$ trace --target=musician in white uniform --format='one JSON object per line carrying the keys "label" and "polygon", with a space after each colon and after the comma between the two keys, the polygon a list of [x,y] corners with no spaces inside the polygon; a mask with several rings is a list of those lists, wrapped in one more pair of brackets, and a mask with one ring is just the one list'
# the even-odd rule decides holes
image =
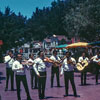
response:
{"label": "musician in white uniform", "polygon": [[8,89],[8,83],[10,77],[11,79],[11,91],[15,90],[14,89],[14,72],[12,70],[12,66],[14,61],[13,56],[13,52],[11,51],[9,51],[7,56],[4,57],[4,62],[6,65],[6,84],[5,91],[9,90]]}
{"label": "musician in white uniform", "polygon": [[[81,73],[81,85],[86,85],[86,74],[88,74],[84,71],[82,72]],[[85,60],[88,61],[89,61],[88,57],[86,57],[85,52],[83,52],[81,57],[79,57],[78,62],[81,63]]]}
{"label": "musician in white uniform", "polygon": [[17,57],[15,62],[13,63],[12,70],[15,71],[16,77],[16,84],[17,92],[17,96],[18,100],[21,100],[20,93],[20,88],[21,82],[22,82],[26,92],[27,96],[27,100],[31,100],[31,98],[29,92],[27,81],[26,77],[25,70],[27,67],[27,66],[23,64],[22,59],[22,55],[21,54],[17,54]]}
{"label": "musician in white uniform", "polygon": [[[60,87],[60,83],[59,74],[59,65],[55,65],[55,62],[52,66],[51,71],[51,89],[53,87],[54,75],[56,74],[57,83],[57,87]],[[55,50],[54,49],[53,54],[50,58],[52,60],[56,62],[61,60],[60,59],[57,55],[57,51]]]}
{"label": "musician in white uniform", "polygon": [[38,54],[39,57],[34,60],[34,64],[33,67],[38,77],[38,89],[39,95],[39,99],[44,99],[45,97],[45,93],[46,79],[46,66],[44,60],[44,54],[41,50]]}
{"label": "musician in white uniform", "polygon": [[96,85],[98,85],[98,79],[100,66],[98,63],[100,62],[100,52],[96,52],[98,53],[90,59],[93,60],[93,64],[92,62],[93,67],[93,71],[96,71],[94,72],[96,75]]}
{"label": "musician in white uniform", "polygon": [[75,97],[77,97],[77,94],[74,80],[74,70],[76,62],[76,60],[75,59],[71,57],[69,52],[66,52],[66,57],[63,62],[63,64],[61,68],[61,71],[60,76],[62,76],[64,72],[64,76],[65,88],[65,95],[63,96],[68,96],[69,80],[70,80],[74,94]]}
{"label": "musician in white uniform", "polygon": [[[34,89],[32,88],[37,89],[37,76],[35,72],[33,67],[34,61],[34,56],[35,55],[31,54],[30,53],[28,63],[30,71],[31,81],[31,88]],[[35,83],[35,85],[33,84]],[[34,83],[33,82],[34,80]],[[34,86],[33,87],[33,85],[34,85]]]}
{"label": "musician in white uniform", "polygon": [[33,67],[38,77],[38,89],[39,95],[39,99],[45,99],[45,94],[46,80],[46,67],[50,67],[51,66],[51,62],[50,64],[47,60],[44,60],[47,58],[44,58],[44,52],[43,51],[39,51],[38,56],[34,61],[34,63]]}

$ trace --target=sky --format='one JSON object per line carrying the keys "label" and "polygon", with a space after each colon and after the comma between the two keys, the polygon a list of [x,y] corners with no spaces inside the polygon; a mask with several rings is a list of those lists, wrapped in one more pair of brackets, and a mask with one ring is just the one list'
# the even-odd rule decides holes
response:
{"label": "sky", "polygon": [[46,7],[51,6],[51,2],[55,0],[0,0],[0,11],[4,12],[5,11],[5,7],[9,6],[11,10],[12,11],[16,13],[17,15],[19,11],[20,13],[21,11],[21,14],[28,17],[29,19],[32,15],[33,11],[35,11],[36,6],[37,7],[41,9],[45,6]]}

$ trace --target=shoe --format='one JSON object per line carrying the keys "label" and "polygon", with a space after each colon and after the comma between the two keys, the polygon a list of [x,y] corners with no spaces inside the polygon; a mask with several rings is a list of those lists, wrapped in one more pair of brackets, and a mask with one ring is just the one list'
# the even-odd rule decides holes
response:
{"label": "shoe", "polygon": [[6,89],[5,87],[5,91],[8,91],[7,87]]}
{"label": "shoe", "polygon": [[43,99],[47,99],[47,97],[43,97]]}
{"label": "shoe", "polygon": [[50,87],[53,88],[53,86]]}
{"label": "shoe", "polygon": [[38,89],[38,87],[34,87],[34,89]]}
{"label": "shoe", "polygon": [[85,84],[81,83],[81,87],[82,86]]}
{"label": "shoe", "polygon": [[39,97],[39,99],[44,99],[41,97]]}
{"label": "shoe", "polygon": [[31,89],[34,89],[32,86]]}
{"label": "shoe", "polygon": [[87,85],[85,82],[84,85]]}
{"label": "shoe", "polygon": [[68,95],[69,94],[65,94],[64,97],[67,97]]}
{"label": "shoe", "polygon": [[98,85],[98,82],[95,84]]}
{"label": "shoe", "polygon": [[78,97],[78,95],[74,95],[74,97]]}
{"label": "shoe", "polygon": [[61,87],[59,84],[57,87]]}
{"label": "shoe", "polygon": [[41,97],[38,99],[48,99],[45,97]]}
{"label": "shoe", "polygon": [[15,91],[13,87],[11,90],[11,91]]}

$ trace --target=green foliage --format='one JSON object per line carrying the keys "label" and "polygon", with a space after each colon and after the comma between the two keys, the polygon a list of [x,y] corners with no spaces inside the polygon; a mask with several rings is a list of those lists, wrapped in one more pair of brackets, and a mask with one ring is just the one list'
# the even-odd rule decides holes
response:
{"label": "green foliage", "polygon": [[[94,41],[98,36],[99,37],[100,32],[100,1],[98,0],[56,0],[58,1],[54,1],[50,4],[53,6],[49,7],[43,7],[43,9],[36,8],[36,9],[35,13],[34,11],[31,18],[27,19],[27,17],[24,17],[19,11],[19,14],[17,15],[8,7],[7,6],[4,13],[0,11],[0,40],[3,40],[4,44],[2,48],[4,52],[5,51],[8,49],[19,46],[25,43],[26,42],[30,42],[33,40],[38,40],[42,41],[44,38],[48,36],[48,37],[54,34],[63,35],[65,35],[70,38],[73,37],[80,37],[82,41]],[[98,37],[98,40],[100,39]],[[62,42],[66,43],[63,41],[62,41]]]}

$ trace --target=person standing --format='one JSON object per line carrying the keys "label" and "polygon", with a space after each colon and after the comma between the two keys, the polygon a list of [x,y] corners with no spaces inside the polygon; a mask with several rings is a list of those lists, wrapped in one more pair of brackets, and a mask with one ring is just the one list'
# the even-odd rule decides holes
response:
{"label": "person standing", "polygon": [[14,62],[13,56],[13,52],[11,51],[9,51],[7,56],[4,57],[4,62],[6,65],[6,84],[5,91],[9,90],[8,89],[8,86],[9,78],[11,78],[11,91],[14,91],[14,72],[12,70],[12,66]]}
{"label": "person standing", "polygon": [[66,57],[63,62],[63,64],[61,68],[60,76],[62,76],[64,72],[64,76],[65,88],[65,95],[63,96],[68,96],[69,80],[70,80],[74,94],[75,97],[77,97],[76,86],[75,87],[74,76],[74,70],[76,62],[76,60],[75,59],[71,57],[69,52],[66,52]]}
{"label": "person standing", "polygon": [[[87,72],[86,71],[82,71],[81,74],[81,85],[86,85],[86,76]],[[88,57],[86,57],[85,52],[83,52],[81,57],[79,57],[78,62],[82,64],[83,61],[89,61]]]}
{"label": "person standing", "polygon": [[27,100],[31,100],[31,98],[29,92],[27,81],[25,71],[26,65],[22,63],[24,63],[22,60],[22,55],[21,54],[17,54],[17,57],[15,62],[13,63],[12,70],[15,71],[16,75],[16,84],[17,92],[17,96],[18,100],[21,100],[20,93],[20,88],[21,82],[22,82],[26,92],[27,96]]}
{"label": "person standing", "polygon": [[[98,53],[90,59],[93,61],[92,63],[93,67],[93,70],[96,72],[94,72],[96,76],[95,75],[96,81],[96,85],[98,85],[99,70],[100,68],[99,69],[100,65],[100,62],[99,64],[100,60],[100,52],[96,52]],[[94,66],[95,66],[95,67],[94,68]]]}
{"label": "person standing", "polygon": [[59,65],[57,64],[56,66],[56,63],[54,63],[60,61],[60,59],[57,55],[57,51],[55,49],[53,52],[53,55],[49,58],[54,61],[53,65],[52,63],[51,74],[51,88],[53,88],[54,75],[56,74],[57,83],[57,87],[60,87],[60,83],[59,74]]}
{"label": "person standing", "polygon": [[[35,55],[31,54],[30,53],[28,62],[30,71],[31,81],[31,88],[34,89],[32,88],[37,89],[37,76],[35,72],[33,67],[34,61],[34,56]],[[34,85],[33,82],[33,78],[34,80],[35,86],[32,85]]]}
{"label": "person standing", "polygon": [[39,95],[39,99],[45,99],[45,94],[46,80],[46,68],[47,66],[45,61],[44,63],[44,52],[43,51],[39,51],[38,56],[39,57],[34,60],[34,64],[33,67],[38,77],[38,89]]}

